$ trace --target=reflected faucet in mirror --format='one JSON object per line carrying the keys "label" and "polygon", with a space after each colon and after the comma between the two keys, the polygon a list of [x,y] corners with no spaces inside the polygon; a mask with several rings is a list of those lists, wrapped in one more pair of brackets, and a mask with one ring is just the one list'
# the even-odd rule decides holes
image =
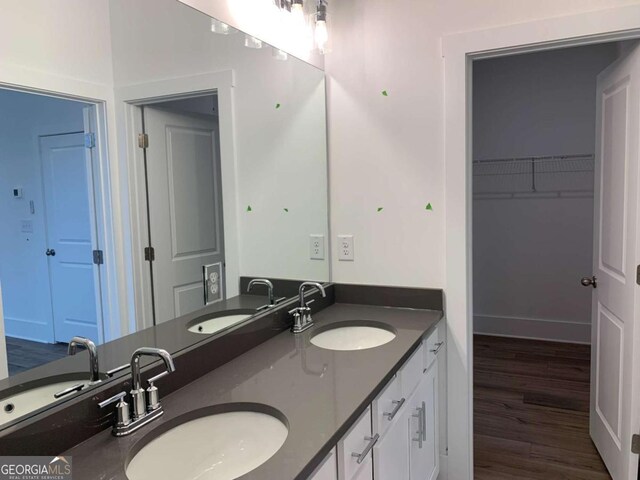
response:
{"label": "reflected faucet in mirror", "polygon": [[67,352],[70,357],[77,353],[77,348],[79,345],[84,347],[87,351],[89,356],[89,370],[90,376],[88,384],[85,382],[81,382],[53,394],[55,399],[59,399],[71,393],[78,392],[85,388],[88,385],[93,385],[101,382],[97,349],[95,343],[91,340],[85,337],[75,336],[69,341]]}
{"label": "reflected faucet in mirror", "polygon": [[92,384],[100,381],[99,366],[98,354],[95,343],[90,339],[83,337],[75,336],[70,341],[68,345],[68,355],[72,356],[77,353],[77,346],[80,345],[84,347],[88,351],[90,366],[90,381]]}
{"label": "reflected faucet in mirror", "polygon": [[[116,408],[117,418],[112,431],[114,436],[124,436],[131,433],[162,415],[163,410],[159,400],[159,391],[155,385],[156,381],[174,371],[175,368],[172,357],[167,351],[159,348],[141,347],[133,352],[130,363],[132,388],[130,392],[133,415],[130,414],[130,406],[126,399],[127,393],[121,392],[110,398],[99,403],[99,407],[103,408],[117,401]],[[142,386],[140,361],[142,356],[155,356],[163,360],[166,370],[147,380],[149,385],[146,391]]]}
{"label": "reflected faucet in mirror", "polygon": [[266,279],[257,278],[250,281],[247,287],[247,292],[250,292],[254,285],[263,285],[267,287],[268,293],[268,304],[257,308],[258,311],[275,306],[286,298],[282,297],[276,299],[274,295],[274,289],[273,284],[270,280]]}

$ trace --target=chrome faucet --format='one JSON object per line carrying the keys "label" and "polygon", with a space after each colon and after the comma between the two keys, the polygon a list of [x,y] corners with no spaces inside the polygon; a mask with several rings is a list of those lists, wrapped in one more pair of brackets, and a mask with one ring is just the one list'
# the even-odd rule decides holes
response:
{"label": "chrome faucet", "polygon": [[[69,341],[67,352],[71,357],[77,353],[77,346],[81,345],[88,351],[90,367],[90,380],[88,385],[92,385],[100,382],[101,381],[100,377],[98,355],[95,343],[89,339],[84,337],[76,336]],[[54,398],[59,399],[72,393],[81,391],[87,386],[87,382],[80,382],[53,394]]]}
{"label": "chrome faucet", "polygon": [[[125,436],[150,422],[164,413],[159,400],[159,392],[154,382],[176,370],[171,355],[165,350],[156,348],[144,347],[137,349],[132,355],[130,364],[132,388],[130,392],[131,400],[132,416],[130,412],[130,406],[126,399],[127,392],[121,392],[99,404],[100,409],[116,402],[117,419],[112,432],[116,436]],[[156,356],[163,360],[166,370],[148,380],[149,387],[145,390],[142,386],[140,360],[144,356]]]}
{"label": "chrome faucet", "polygon": [[90,380],[91,384],[96,383],[100,381],[98,354],[95,343],[88,338],[76,336],[70,340],[68,347],[68,355],[75,355],[77,352],[77,346],[82,345],[88,351],[90,366]]}
{"label": "chrome faucet", "polygon": [[247,288],[247,292],[250,292],[254,285],[263,285],[267,287],[268,293],[268,304],[258,308],[260,310],[267,308],[272,307],[276,305],[284,299],[284,297],[276,299],[274,295],[274,289],[273,284],[270,280],[257,278],[250,281]]}
{"label": "chrome faucet", "polygon": [[299,306],[288,312],[294,316],[294,324],[292,327],[292,332],[296,334],[304,331],[313,326],[313,321],[311,315],[311,310],[309,306],[314,300],[307,302],[305,300],[305,289],[308,287],[313,287],[318,288],[323,298],[326,296],[325,290],[321,284],[317,282],[303,282],[299,288]]}

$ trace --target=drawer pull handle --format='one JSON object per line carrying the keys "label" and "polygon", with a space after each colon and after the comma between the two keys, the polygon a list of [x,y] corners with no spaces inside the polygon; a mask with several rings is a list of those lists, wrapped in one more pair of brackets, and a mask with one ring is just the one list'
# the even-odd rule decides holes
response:
{"label": "drawer pull handle", "polygon": [[437,355],[439,351],[444,344],[444,342],[438,342],[433,345],[437,348],[435,348],[430,350],[430,352],[435,353],[433,354]]}
{"label": "drawer pull handle", "polygon": [[423,443],[426,439],[426,405],[423,401],[420,408],[416,408],[417,413],[411,416],[418,419],[418,424],[417,437],[412,440],[418,442],[418,446],[421,450],[423,447]]}
{"label": "drawer pull handle", "polygon": [[389,421],[393,419],[404,404],[406,400],[404,397],[400,399],[402,400],[392,400],[392,402],[395,406],[392,412],[384,412],[383,415],[386,416]]}
{"label": "drawer pull handle", "polygon": [[379,438],[379,434],[377,434],[372,437],[367,436],[363,438],[369,442],[366,448],[360,453],[352,453],[351,456],[357,458],[357,463],[360,464],[365,460],[368,454],[375,445]]}

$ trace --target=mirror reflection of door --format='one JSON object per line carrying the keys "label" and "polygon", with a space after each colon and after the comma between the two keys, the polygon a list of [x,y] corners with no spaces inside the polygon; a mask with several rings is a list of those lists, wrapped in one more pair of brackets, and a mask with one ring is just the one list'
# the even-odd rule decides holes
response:
{"label": "mirror reflection of door", "polygon": [[0,188],[5,198],[0,204],[0,222],[3,234],[0,239],[0,276],[4,314],[3,323],[8,373],[13,375],[66,356],[66,343],[74,336],[86,336],[98,344],[103,339],[100,297],[99,266],[93,263],[93,250],[97,248],[93,171],[93,143],[88,143],[96,107],[80,102],[30,93],[0,89],[0,180]]}
{"label": "mirror reflection of door", "polygon": [[[150,244],[153,248],[153,260],[150,264],[152,279],[155,324],[161,323],[201,308],[212,299],[224,300],[224,260],[222,200],[218,135],[217,103],[214,95],[162,103],[143,107],[144,129],[149,138],[146,152],[146,164]],[[204,266],[212,266],[206,282],[203,277]],[[208,293],[209,301],[204,296]]]}

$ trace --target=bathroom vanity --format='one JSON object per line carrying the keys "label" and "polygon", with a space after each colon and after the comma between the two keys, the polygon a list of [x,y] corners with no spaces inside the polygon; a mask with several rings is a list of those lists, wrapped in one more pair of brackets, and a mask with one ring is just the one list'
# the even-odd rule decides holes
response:
{"label": "bathroom vanity", "polygon": [[[344,303],[339,300],[349,300],[349,286],[330,285],[330,294],[337,302],[313,313],[314,327],[296,335],[287,329],[162,399],[165,413],[160,419],[128,436],[117,439],[108,429],[65,452],[74,458],[74,475],[80,478],[130,479],[163,478],[236,478],[233,473],[239,465],[250,465],[257,457],[265,460],[250,471],[241,471],[246,479],[362,479],[437,478],[439,462],[439,370],[445,345],[445,331],[441,304],[433,310]],[[242,413],[259,422],[268,417],[264,428],[253,430],[243,425]],[[326,345],[337,350],[316,346],[313,339],[333,331],[335,339],[325,339]],[[213,470],[212,477],[199,477],[204,464]],[[183,440],[160,445],[167,436],[175,434]],[[204,420],[220,427],[207,430],[197,424]],[[237,453],[238,445],[243,445],[249,458]],[[234,414],[225,428],[224,415]],[[376,334],[378,330],[385,332],[379,340]]]}

